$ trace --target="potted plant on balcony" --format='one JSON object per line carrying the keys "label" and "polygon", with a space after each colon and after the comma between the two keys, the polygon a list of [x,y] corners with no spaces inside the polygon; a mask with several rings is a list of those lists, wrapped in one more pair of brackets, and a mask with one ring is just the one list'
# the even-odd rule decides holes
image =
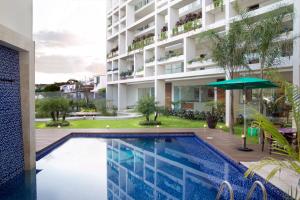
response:
{"label": "potted plant on balcony", "polygon": [[213,0],[213,4],[215,8],[216,8],[220,7],[223,11],[223,0]]}
{"label": "potted plant on balcony", "polygon": [[167,39],[167,34],[168,28],[169,27],[165,26],[161,29],[160,37],[159,35],[160,41]]}

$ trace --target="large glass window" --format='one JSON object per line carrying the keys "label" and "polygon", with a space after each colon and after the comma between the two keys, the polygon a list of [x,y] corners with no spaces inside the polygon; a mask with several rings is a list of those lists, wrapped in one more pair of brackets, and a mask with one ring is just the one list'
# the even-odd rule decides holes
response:
{"label": "large glass window", "polygon": [[152,88],[138,88],[138,99],[139,101],[142,97],[147,96],[154,96],[154,87],[150,87]]}
{"label": "large glass window", "polygon": [[178,73],[183,72],[183,63],[175,63],[177,64],[166,65],[165,68],[165,74],[167,74]]}
{"label": "large glass window", "polygon": [[186,102],[204,102],[213,101],[214,99],[214,89],[203,86],[175,86],[174,89],[174,100],[175,102],[179,101]]}

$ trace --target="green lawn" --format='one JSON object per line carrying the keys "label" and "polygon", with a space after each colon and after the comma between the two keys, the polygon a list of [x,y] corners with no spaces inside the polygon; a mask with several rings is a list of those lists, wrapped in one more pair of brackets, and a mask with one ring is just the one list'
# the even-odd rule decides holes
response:
{"label": "green lawn", "polygon": [[[139,125],[139,122],[144,120],[144,118],[135,118],[135,119],[113,120],[74,120],[70,121],[71,125],[71,126],[65,128],[76,128],[74,129],[80,128],[84,129],[93,128],[104,128],[108,125],[112,128],[153,128],[153,126],[148,126],[150,127]],[[207,122],[201,121],[195,121],[183,119],[175,117],[170,117],[160,116],[158,120],[162,122],[162,125],[159,127],[166,128],[197,128],[204,127],[205,123]],[[36,128],[40,129],[42,128],[46,128],[45,123],[46,122],[36,122]],[[223,124],[219,124],[223,126],[225,125]]]}
{"label": "green lawn", "polygon": [[[134,118],[136,119],[113,120],[74,120],[70,121],[71,125],[68,127],[64,127],[66,128],[77,129],[102,128],[106,128],[108,124],[111,129],[128,128],[153,128],[153,126],[143,126],[139,125],[139,122],[144,120],[144,118]],[[206,126],[206,122],[204,121],[200,121],[188,120],[176,117],[170,116],[168,117],[164,116],[160,116],[158,120],[162,122],[161,128],[202,128]],[[243,130],[243,126],[239,125],[235,126],[235,133],[237,137],[241,136]],[[38,129],[49,128],[45,126],[45,122],[36,122],[36,128]],[[218,128],[222,129],[226,132],[228,132],[228,128],[226,127],[224,123],[218,123],[217,129]],[[251,143],[258,143],[258,141],[257,137],[249,137],[248,141]]]}

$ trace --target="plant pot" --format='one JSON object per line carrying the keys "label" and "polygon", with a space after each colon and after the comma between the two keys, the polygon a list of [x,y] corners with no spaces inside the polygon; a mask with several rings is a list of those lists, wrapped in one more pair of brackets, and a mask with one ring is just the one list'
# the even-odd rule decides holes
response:
{"label": "plant pot", "polygon": [[214,118],[216,117],[207,116],[206,120],[207,124],[210,129],[215,129],[217,125],[218,122],[219,121]]}

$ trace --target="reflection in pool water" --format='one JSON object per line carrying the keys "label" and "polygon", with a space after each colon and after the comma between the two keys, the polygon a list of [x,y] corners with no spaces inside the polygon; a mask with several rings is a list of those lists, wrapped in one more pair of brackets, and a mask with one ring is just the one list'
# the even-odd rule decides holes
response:
{"label": "reflection in pool water", "polygon": [[[194,137],[169,137],[167,138],[129,138],[111,139],[89,138],[72,138],[37,162],[37,167],[40,171],[36,175],[36,182],[34,173],[28,174],[21,184],[22,179],[0,190],[0,199],[30,199],[55,200],[82,199],[86,200],[101,199],[113,200],[118,199],[156,200],[165,199],[189,200],[210,199],[215,199],[220,183],[225,179],[233,185],[235,199],[244,199],[254,180],[244,179],[242,171]],[[271,196],[272,192],[269,191],[269,199],[282,199],[277,196]],[[256,190],[255,199],[260,199],[260,192]],[[228,193],[224,192],[224,199],[228,199]]]}

